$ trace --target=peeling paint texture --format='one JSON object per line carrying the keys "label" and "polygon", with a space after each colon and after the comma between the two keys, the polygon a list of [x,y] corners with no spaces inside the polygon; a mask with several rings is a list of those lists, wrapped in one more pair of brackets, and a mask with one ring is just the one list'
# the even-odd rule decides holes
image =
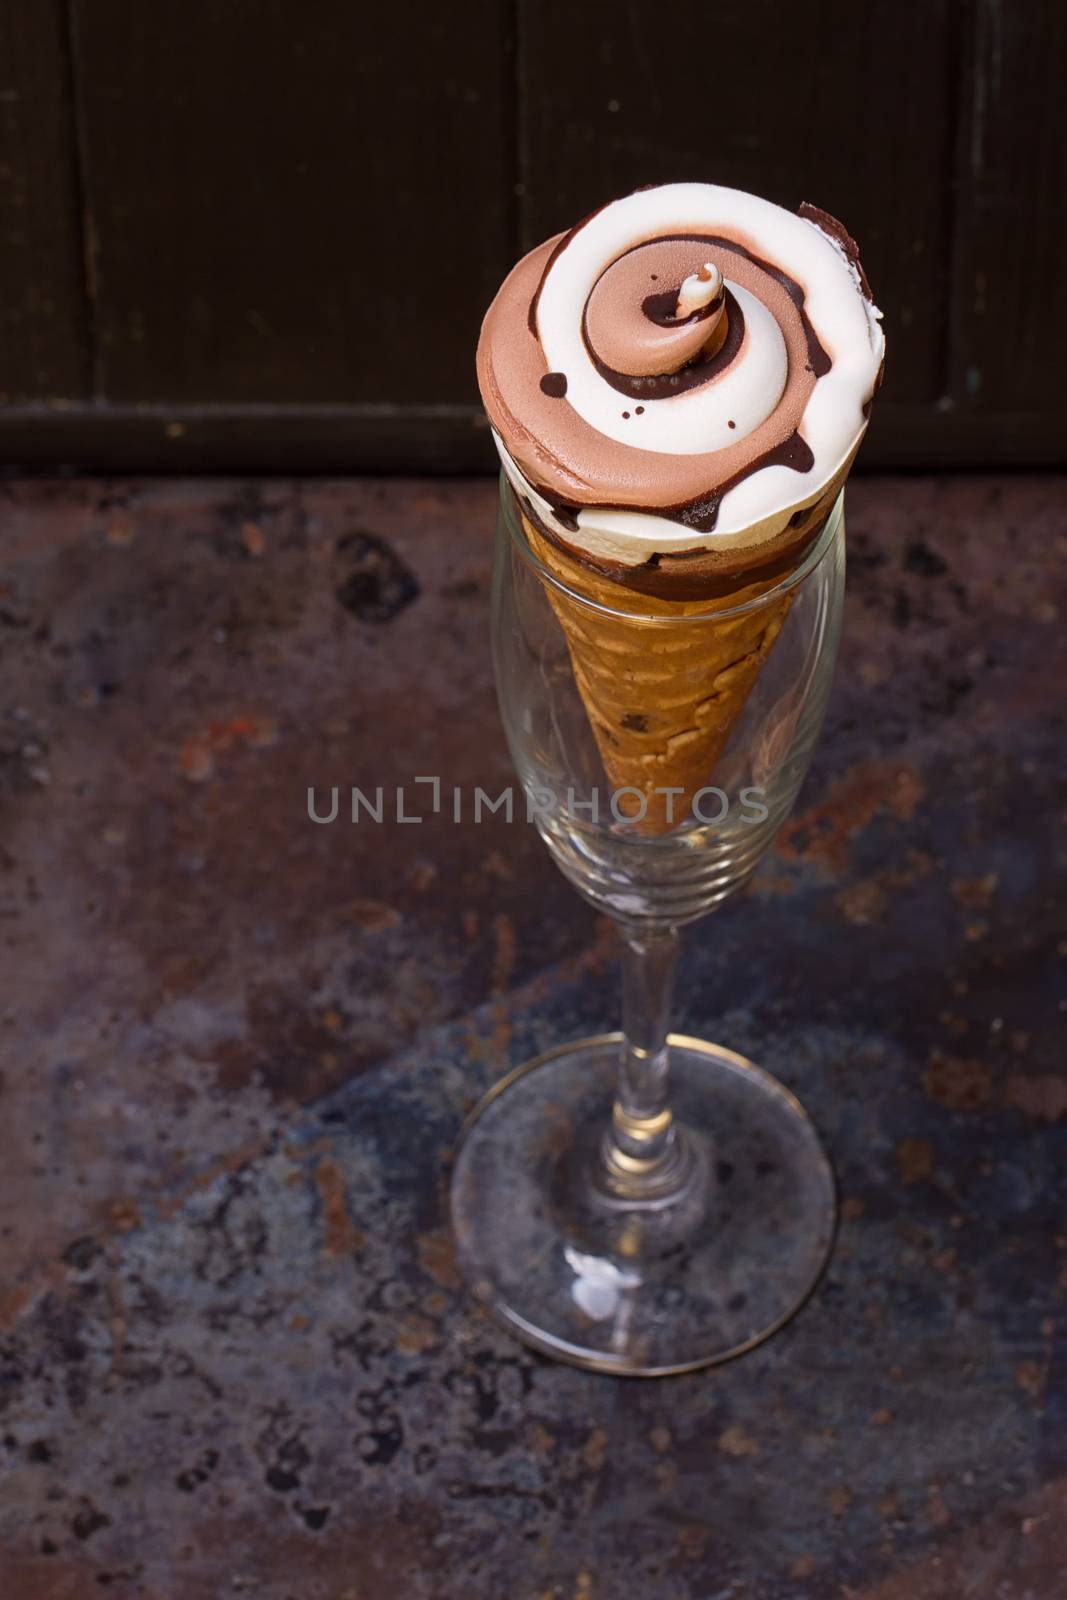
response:
{"label": "peeling paint texture", "polygon": [[[511,780],[489,675],[486,607],[495,488],[487,482],[8,483],[0,488],[0,1587],[4,1600],[394,1600],[616,1600],[625,1593],[674,1600],[1015,1600],[1067,1593],[1067,941],[1063,889],[1067,831],[1067,493],[1062,479],[862,480],[850,491],[847,632],[828,727],[796,814],[748,892],[688,934],[678,1024],[755,1057],[801,1094],[826,1138],[841,1184],[842,1224],[829,1274],[805,1311],[771,1343],[721,1370],[665,1381],[614,1381],[551,1364],[516,1346],[472,1305],[458,1282],[445,1222],[447,1171],[463,1113],[506,1066],[617,1017],[612,935],[551,868],[531,827],[496,816],[453,824],[450,786],[496,793]],[[394,788],[436,773],[446,788],[438,816],[428,787],[407,794],[419,825],[309,821],[306,789]]]}

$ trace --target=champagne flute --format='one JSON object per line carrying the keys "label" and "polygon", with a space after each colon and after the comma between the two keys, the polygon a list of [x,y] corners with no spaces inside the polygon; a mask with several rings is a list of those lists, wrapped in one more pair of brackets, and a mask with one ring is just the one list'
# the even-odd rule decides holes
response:
{"label": "champagne flute", "polygon": [[[794,804],[822,725],[837,653],[845,579],[843,492],[797,569],[740,602],[709,602],[705,615],[639,614],[590,599],[539,558],[508,480],[502,476],[493,586],[493,655],[502,719],[530,812],[553,859],[584,899],[613,918],[621,935],[622,1030],[565,1044],[517,1067],[497,1083],[467,1120],[453,1175],[452,1214],[460,1264],[475,1294],[519,1337],[545,1353],[596,1370],[628,1375],[673,1374],[721,1361],[763,1341],[798,1309],[818,1281],[831,1247],[836,1217],[833,1175],[812,1124],[796,1098],[765,1070],[724,1047],[669,1031],[680,928],[715,909],[749,879]],[[664,831],[644,831],[630,798],[611,793],[560,615],[562,607],[584,607],[629,634],[636,630],[665,650],[680,627],[714,630],[752,611],[785,617],[722,752],[693,803]]]}

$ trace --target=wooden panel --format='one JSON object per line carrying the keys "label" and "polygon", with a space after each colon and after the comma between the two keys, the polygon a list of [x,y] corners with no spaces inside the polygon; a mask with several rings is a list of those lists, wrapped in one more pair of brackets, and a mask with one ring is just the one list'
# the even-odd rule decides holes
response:
{"label": "wooden panel", "polygon": [[1067,461],[1067,420],[1063,399],[1063,380],[1067,365],[1067,320],[1059,304],[1067,258],[1067,125],[1064,96],[1067,83],[1067,9],[1062,0],[1032,0],[1008,5],[999,0],[974,0],[972,24],[968,29],[958,161],[953,326],[952,397],[963,410],[1058,412],[1061,424],[1060,462]]}
{"label": "wooden panel", "polygon": [[500,468],[480,403],[433,406],[405,405],[186,406],[131,404],[56,409],[39,406],[0,407],[0,466],[9,471],[61,468],[85,472],[327,474],[428,472],[445,474],[494,472]]}
{"label": "wooden panel", "polygon": [[72,0],[73,65],[61,0],[12,0],[0,8],[0,401],[0,466],[149,470],[332,471],[481,470],[493,462],[472,376],[479,317],[518,251],[635,184],[684,176],[734,183],[792,205],[807,197],[839,214],[858,236],[889,330],[887,382],[862,459],[869,468],[1064,464],[1067,427],[1058,378],[1067,363],[1067,319],[1048,316],[1067,243],[1067,150],[1059,111],[1067,69],[1067,8],[1057,0],[928,0],[919,23],[885,0],[820,0],[792,9],[764,0],[679,0],[669,11],[625,0],[491,0],[378,14],[333,0],[186,0],[182,6],[138,6],[130,0]]}
{"label": "wooden panel", "polygon": [[606,0],[521,0],[521,58],[524,64],[523,225],[527,246],[570,224],[602,202],[644,183],[696,178],[747,189],[791,207],[806,199],[839,216],[860,241],[865,264],[890,332],[885,397],[897,403],[936,399],[942,392],[945,358],[944,319],[948,241],[947,190],[953,146],[951,111],[955,66],[951,0],[924,0],[921,22],[892,0],[824,0],[799,6],[754,0],[677,0],[665,7]]}
{"label": "wooden panel", "polygon": [[88,365],[76,153],[62,0],[10,0],[0,8],[0,399],[74,398],[88,393]]}
{"label": "wooden panel", "polygon": [[510,9],[488,0],[452,7],[365,6],[326,0],[187,0],[175,5],[133,4],[128,0],[74,0],[77,83],[81,102],[94,244],[100,372],[107,399],[122,401],[474,401],[473,353],[480,317],[513,251],[510,107],[504,95]]}

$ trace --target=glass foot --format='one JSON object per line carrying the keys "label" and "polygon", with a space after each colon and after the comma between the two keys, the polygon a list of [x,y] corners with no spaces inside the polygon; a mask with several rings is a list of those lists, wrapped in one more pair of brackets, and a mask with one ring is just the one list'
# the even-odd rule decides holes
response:
{"label": "glass foot", "polygon": [[557,1048],[515,1069],[486,1096],[467,1121],[452,1181],[452,1215],[461,1266],[473,1291],[522,1340],[549,1355],[592,1369],[624,1375],[667,1375],[719,1362],[752,1348],[783,1325],[813,1291],[832,1246],[836,1209],[832,1170],[803,1107],[773,1076],[730,1050],[681,1035],[670,1035],[671,1104],[686,1158],[686,1180],[677,1196],[630,1204],[603,1181],[600,1143],[611,1112],[622,1035],[606,1033]]}

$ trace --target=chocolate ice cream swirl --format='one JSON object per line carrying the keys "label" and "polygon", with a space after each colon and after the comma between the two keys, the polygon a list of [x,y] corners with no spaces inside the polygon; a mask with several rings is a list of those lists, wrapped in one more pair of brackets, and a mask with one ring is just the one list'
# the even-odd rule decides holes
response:
{"label": "chocolate ice cream swirl", "polygon": [[649,188],[609,205],[523,259],[505,281],[485,319],[478,354],[479,383],[505,468],[518,494],[547,533],[591,565],[634,582],[654,571],[741,570],[765,563],[843,478],[865,429],[867,410],[880,376],[884,343],[853,241],[831,217],[806,207],[797,215],[738,191],[697,183]]}

